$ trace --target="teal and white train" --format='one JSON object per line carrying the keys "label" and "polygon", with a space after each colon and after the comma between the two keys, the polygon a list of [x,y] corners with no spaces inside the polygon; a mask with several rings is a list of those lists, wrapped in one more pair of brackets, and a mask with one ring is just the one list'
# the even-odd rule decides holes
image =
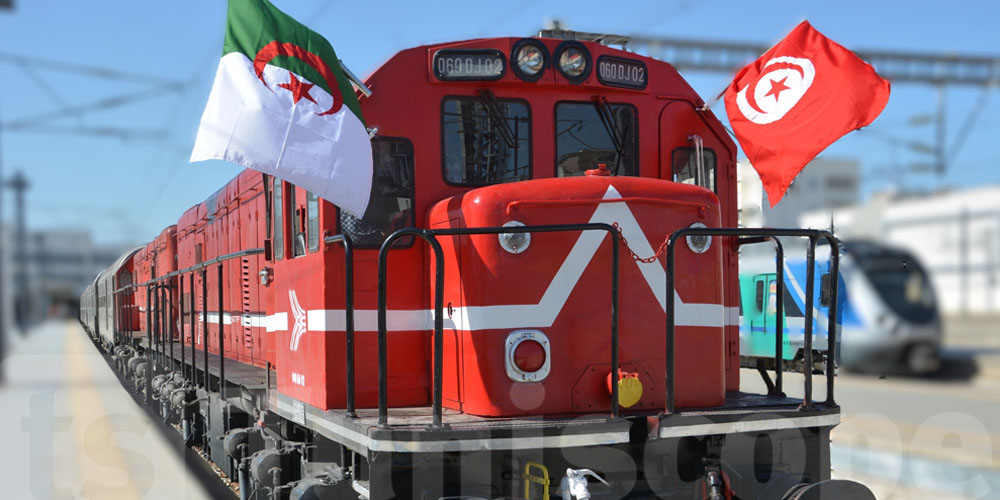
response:
{"label": "teal and white train", "polygon": [[[935,292],[921,263],[908,251],[874,242],[857,240],[842,242],[839,276],[837,321],[838,329],[836,352],[839,365],[850,370],[872,372],[899,371],[922,374],[938,371],[942,329]],[[762,265],[740,273],[741,303],[740,346],[742,366],[772,368],[776,348],[775,329],[777,306],[777,276],[772,265],[762,272]],[[783,316],[784,320],[782,358],[788,370],[801,370],[804,357],[806,266],[805,260],[786,260],[784,270]],[[830,260],[818,257],[814,275],[813,354],[814,368],[820,369],[828,351],[827,318],[830,295]]]}

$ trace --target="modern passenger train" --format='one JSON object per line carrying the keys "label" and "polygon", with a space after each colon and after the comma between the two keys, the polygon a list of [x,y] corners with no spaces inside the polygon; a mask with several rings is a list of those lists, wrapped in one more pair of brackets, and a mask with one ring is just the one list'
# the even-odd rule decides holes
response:
{"label": "modern passenger train", "polygon": [[704,102],[668,63],[595,42],[554,38],[488,38],[415,47],[396,54],[364,80],[372,95],[358,94],[371,135],[375,169],[370,206],[358,219],[296,185],[253,171],[244,171],[146,245],[121,257],[82,297],[81,322],[118,367],[127,386],[240,486],[241,498],[622,498],[739,499],[875,498],[858,482],[830,480],[829,437],[841,414],[833,393],[833,365],[827,364],[827,400],[803,399],[740,392],[738,247],[779,235],[834,239],[825,231],[725,229],[737,226],[736,146]]}
{"label": "modern passenger train", "polygon": [[[838,291],[838,325],[840,342],[837,346],[838,364],[849,370],[863,372],[900,372],[923,375],[935,373],[940,368],[940,352],[943,330],[934,289],[924,268],[912,253],[886,244],[864,240],[843,241]],[[777,309],[777,276],[773,269],[760,272],[746,271],[741,274],[741,358],[744,367],[756,367],[759,360],[766,366],[775,353],[774,331]],[[803,283],[806,278],[806,263],[800,260],[785,262],[783,277],[784,361],[793,365],[801,363],[804,329],[803,314],[805,299]],[[815,296],[813,305],[817,318],[826,316],[829,310],[829,259],[817,261],[815,288],[821,292]],[[827,351],[826,329],[822,322],[813,320],[815,359],[824,359]]]}

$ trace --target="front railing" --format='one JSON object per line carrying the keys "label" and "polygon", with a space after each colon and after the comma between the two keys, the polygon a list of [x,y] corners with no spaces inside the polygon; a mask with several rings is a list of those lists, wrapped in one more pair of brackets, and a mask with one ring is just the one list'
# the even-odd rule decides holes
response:
{"label": "front railing", "polygon": [[[688,236],[725,237],[745,238],[744,243],[755,243],[767,238],[777,242],[777,237],[803,237],[808,239],[806,267],[807,271],[804,316],[805,326],[803,351],[804,397],[800,410],[813,409],[812,392],[812,346],[815,252],[818,239],[826,239],[830,245],[831,270],[830,293],[831,299],[828,316],[827,364],[826,368],[827,386],[826,405],[834,406],[835,355],[837,332],[837,300],[839,276],[839,242],[829,231],[819,230],[736,228],[688,228],[676,231],[669,236],[667,249],[666,312],[667,317],[666,330],[666,414],[676,414],[675,396],[675,314],[674,292],[675,286],[675,249],[677,241]],[[779,319],[776,325],[776,342],[775,365],[780,388],[783,325]],[[782,248],[779,241],[776,248],[777,286],[782,287],[784,260]],[[783,287],[776,294],[778,318],[783,314]]]}

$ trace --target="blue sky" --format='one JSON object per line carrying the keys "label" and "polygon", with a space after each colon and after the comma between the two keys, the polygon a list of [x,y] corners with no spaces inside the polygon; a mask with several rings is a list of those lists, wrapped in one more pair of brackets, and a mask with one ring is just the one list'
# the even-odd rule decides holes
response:
{"label": "blue sky", "polygon": [[[0,138],[4,172],[22,167],[34,184],[28,194],[29,226],[90,228],[100,242],[146,242],[190,206],[206,198],[240,169],[222,162],[188,164],[187,159],[221,51],[226,3],[220,0],[117,1],[16,0],[16,11],[0,14],[0,54],[22,56],[37,63],[26,64],[0,59],[0,121],[8,123],[125,94],[138,98],[127,106],[50,121],[49,127],[122,128],[141,135],[130,139],[4,130]],[[489,36],[531,36],[550,18],[576,30],[774,43],[803,19],[848,48],[982,55],[1000,55],[1000,35],[994,24],[1000,17],[1000,3],[984,1],[953,2],[949,4],[902,1],[762,1],[746,2],[669,0],[648,2],[512,1],[498,4],[452,1],[404,2],[356,2],[316,0],[273,0],[277,6],[328,38],[346,64],[358,74],[367,74],[400,49],[426,43]],[[852,133],[823,154],[858,157],[869,180],[865,192],[885,187],[894,178],[921,189],[1000,183],[1000,164],[993,146],[1000,131],[1000,91],[987,92],[983,108],[945,177],[922,173],[904,173],[897,167],[929,159],[890,144],[886,135],[931,144],[935,135],[931,125],[912,126],[912,117],[936,113],[938,92],[924,85],[896,85],[884,114],[866,131]],[[149,83],[56,71],[38,62],[52,60],[105,67],[184,83],[180,89],[163,91]],[[983,98],[981,89],[955,86],[947,90],[948,145],[954,143],[960,128]],[[727,84],[728,74],[685,74],[707,101]],[[141,139],[142,132],[158,133],[158,140]],[[10,217],[9,196],[5,196],[4,217]],[[724,116],[721,102],[713,110]]]}

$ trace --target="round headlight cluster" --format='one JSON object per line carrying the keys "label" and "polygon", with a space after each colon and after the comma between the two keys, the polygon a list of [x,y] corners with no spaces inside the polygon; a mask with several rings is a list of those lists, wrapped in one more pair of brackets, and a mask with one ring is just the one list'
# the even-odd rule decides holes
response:
{"label": "round headlight cluster", "polygon": [[540,78],[548,64],[549,54],[545,46],[537,40],[531,39],[524,39],[519,41],[514,45],[511,58],[513,71],[520,79],[528,81],[534,81]]}
{"label": "round headlight cluster", "polygon": [[557,47],[556,52],[557,66],[560,73],[568,80],[572,82],[580,82],[587,78],[591,70],[591,60],[590,55],[583,44],[573,41],[565,41]]}
{"label": "round headlight cluster", "polygon": [[[708,251],[711,246],[711,236],[703,235],[690,235],[686,237],[686,243],[691,251],[700,254]],[[688,227],[693,228],[708,228],[705,224],[699,222],[695,222]]]}
{"label": "round headlight cluster", "polygon": [[[519,233],[502,233],[498,234],[499,244],[504,250],[512,254],[517,254],[522,252],[530,245],[531,235],[527,232],[521,232]],[[502,226],[505,227],[522,227],[526,224],[518,221],[509,221]]]}
{"label": "round headlight cluster", "polygon": [[[542,42],[536,39],[527,38],[518,41],[513,46],[510,59],[513,72],[521,79],[527,81],[536,81],[541,77],[550,64],[550,55],[548,50]],[[592,69],[592,57],[584,45],[577,41],[568,40],[561,43],[556,49],[553,61],[560,74],[572,83],[579,83],[583,81],[589,76]]]}

